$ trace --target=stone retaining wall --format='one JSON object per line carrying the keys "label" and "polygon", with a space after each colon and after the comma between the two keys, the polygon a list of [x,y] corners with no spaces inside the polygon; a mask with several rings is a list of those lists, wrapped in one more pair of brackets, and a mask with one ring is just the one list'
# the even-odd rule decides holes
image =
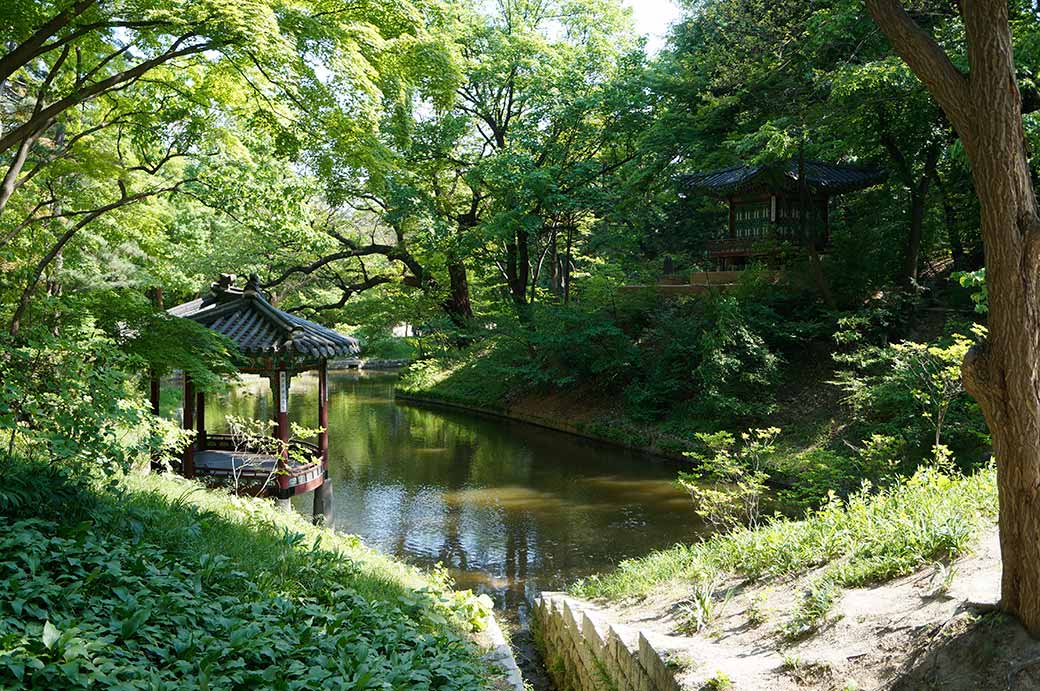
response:
{"label": "stone retaining wall", "polygon": [[486,647],[487,651],[485,658],[490,664],[501,671],[501,677],[496,680],[495,687],[497,691],[525,691],[525,685],[509,644],[502,631],[493,613],[490,613],[485,622],[485,629],[480,637],[480,642]]}
{"label": "stone retaining wall", "polygon": [[663,636],[652,642],[645,632],[609,622],[591,605],[563,594],[543,592],[535,604],[532,627],[548,671],[558,691],[682,691],[666,661],[668,646]]}

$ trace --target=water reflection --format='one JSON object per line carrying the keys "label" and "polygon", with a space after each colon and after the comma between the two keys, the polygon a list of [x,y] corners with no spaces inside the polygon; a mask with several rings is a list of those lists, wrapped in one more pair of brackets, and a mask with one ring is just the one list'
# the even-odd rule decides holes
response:
{"label": "water reflection", "polygon": [[[330,374],[330,459],[335,488],[336,526],[342,530],[358,534],[378,549],[423,565],[445,564],[461,586],[490,594],[500,608],[525,620],[526,603],[542,590],[560,589],[578,577],[610,569],[618,561],[695,537],[701,529],[686,497],[672,486],[676,467],[658,460],[535,427],[451,411],[397,404],[393,400],[394,376],[339,372]],[[223,413],[263,417],[271,414],[267,381],[255,380],[237,387],[209,409],[210,428],[216,432],[223,426]],[[316,426],[317,381],[313,376],[302,375],[292,381],[289,418],[305,425]],[[310,515],[311,495],[296,499],[297,509]]]}

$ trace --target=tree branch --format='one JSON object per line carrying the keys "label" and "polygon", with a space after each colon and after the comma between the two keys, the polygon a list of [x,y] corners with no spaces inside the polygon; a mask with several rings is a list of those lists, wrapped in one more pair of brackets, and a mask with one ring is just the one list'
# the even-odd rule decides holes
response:
{"label": "tree branch", "polygon": [[135,80],[157,66],[183,56],[203,52],[213,47],[212,43],[203,43],[180,48],[180,44],[194,36],[190,34],[178,38],[167,51],[155,57],[140,63],[134,67],[115,74],[105,79],[87,86],[66,96],[36,113],[26,122],[0,137],[0,154],[15,144],[34,135],[48,126],[58,114],[105,91],[116,89],[122,84]]}
{"label": "tree branch", "polygon": [[171,186],[139,192],[128,196],[122,186],[120,199],[87,212],[85,217],[67,229],[34,267],[28,283],[22,292],[9,324],[9,333],[13,336],[17,336],[20,329],[21,321],[28,306],[31,298],[45,270],[78,231],[105,213],[137,202],[150,197],[173,192],[191,179],[184,179]]}
{"label": "tree branch", "polygon": [[972,139],[971,108],[968,77],[954,66],[945,51],[911,18],[899,0],[865,0],[866,7],[878,25],[888,38],[893,48],[921,80],[952,121],[963,138]]}
{"label": "tree branch", "polygon": [[53,17],[45,23],[24,41],[0,58],[0,82],[4,81],[19,69],[41,54],[53,48],[45,46],[46,41],[94,4],[96,0],[80,0]]}

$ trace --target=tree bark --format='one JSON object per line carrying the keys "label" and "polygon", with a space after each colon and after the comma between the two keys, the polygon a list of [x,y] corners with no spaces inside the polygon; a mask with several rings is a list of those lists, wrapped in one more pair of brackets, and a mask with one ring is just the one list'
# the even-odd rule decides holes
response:
{"label": "tree bark", "polygon": [[449,296],[443,303],[443,308],[455,326],[461,329],[465,329],[469,327],[473,318],[472,306],[470,301],[467,271],[464,263],[460,260],[452,260],[448,262],[449,286]]}
{"label": "tree bark", "polygon": [[904,282],[908,285],[912,285],[917,282],[919,275],[920,255],[923,236],[925,214],[927,210],[927,201],[933,174],[937,165],[940,148],[937,142],[929,146],[926,158],[924,171],[911,189],[910,197],[911,203],[910,225],[908,234],[903,275]]}
{"label": "tree bark", "polygon": [[936,42],[912,20],[898,0],[866,0],[867,8],[901,57],[925,84],[957,130],[969,158],[980,206],[989,296],[989,334],[987,340],[970,351],[963,362],[962,375],[966,389],[980,404],[993,437],[1000,507],[999,529],[1003,565],[1001,607],[1019,618],[1032,635],[1040,636],[1040,292],[1040,217],[1028,163],[1022,119],[1022,100],[1016,81],[1007,3],[1002,0],[975,0],[959,3],[967,39],[969,74],[960,73]]}

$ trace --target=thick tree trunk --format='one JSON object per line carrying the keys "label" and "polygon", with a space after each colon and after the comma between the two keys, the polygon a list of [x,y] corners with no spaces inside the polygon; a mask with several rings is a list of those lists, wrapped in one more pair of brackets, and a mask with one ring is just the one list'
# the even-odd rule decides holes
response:
{"label": "thick tree trunk", "polygon": [[1034,636],[1040,635],[1040,216],[1029,170],[1021,112],[1021,97],[1016,81],[1007,3],[1003,0],[977,0],[958,4],[965,24],[970,74],[960,72],[941,48],[912,20],[898,0],[866,0],[867,7],[898,53],[925,84],[953,123],[969,157],[980,206],[989,298],[989,337],[969,352],[963,364],[964,385],[981,406],[993,438],[1000,506],[999,529],[1003,565],[1001,606],[1017,617]]}
{"label": "thick tree trunk", "polygon": [[459,260],[453,260],[448,262],[449,284],[449,297],[441,304],[449,318],[455,326],[461,329],[469,328],[473,315],[469,294],[467,270],[463,262]]}
{"label": "thick tree trunk", "polygon": [[1003,562],[1002,607],[1018,616],[1034,635],[1040,635],[1040,308],[1036,254],[1040,230],[1024,152],[1013,152],[993,132],[982,135],[976,143],[979,160],[975,165],[974,178],[981,205],[989,297],[989,337],[987,343],[975,349],[964,362],[965,386],[980,404],[992,434],[998,473],[1000,542]]}

